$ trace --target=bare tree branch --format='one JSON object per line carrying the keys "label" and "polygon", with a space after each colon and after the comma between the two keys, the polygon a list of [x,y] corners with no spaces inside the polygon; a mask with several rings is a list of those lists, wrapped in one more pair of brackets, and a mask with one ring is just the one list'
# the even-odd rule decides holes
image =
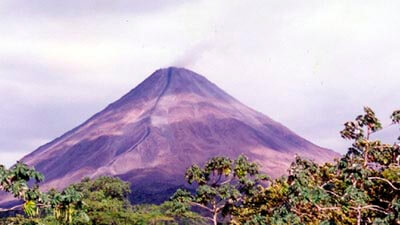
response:
{"label": "bare tree branch", "polygon": [[189,202],[190,205],[199,207],[208,211],[212,213],[213,213],[213,210],[201,204],[194,202]]}
{"label": "bare tree branch", "polygon": [[393,183],[392,183],[388,180],[384,178],[378,177],[370,177],[367,179],[372,180],[379,180],[384,181],[389,184],[392,188],[398,191],[400,190],[399,188],[395,187]]}

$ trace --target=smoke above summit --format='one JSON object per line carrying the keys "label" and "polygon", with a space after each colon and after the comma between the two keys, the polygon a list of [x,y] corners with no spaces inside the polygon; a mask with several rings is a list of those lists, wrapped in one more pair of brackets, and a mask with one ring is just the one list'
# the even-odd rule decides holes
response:
{"label": "smoke above summit", "polygon": [[[16,152],[26,153],[81,122],[104,105],[123,94],[157,68],[174,64],[187,67],[207,76],[224,89],[242,101],[281,122],[319,145],[344,152],[350,143],[341,140],[338,133],[343,123],[361,112],[362,106],[367,105],[375,109],[381,118],[386,118],[398,105],[394,100],[400,98],[397,85],[400,81],[397,72],[400,66],[396,61],[400,56],[398,40],[400,39],[398,1],[325,1],[313,0],[305,2],[289,0],[275,1],[255,0],[250,3],[236,0],[206,1],[120,1],[84,1],[73,1],[58,3],[47,1],[17,1],[8,0],[0,2],[0,12],[2,16],[0,23],[0,120],[0,152],[6,156]],[[9,165],[18,159],[10,156],[0,159]]]}

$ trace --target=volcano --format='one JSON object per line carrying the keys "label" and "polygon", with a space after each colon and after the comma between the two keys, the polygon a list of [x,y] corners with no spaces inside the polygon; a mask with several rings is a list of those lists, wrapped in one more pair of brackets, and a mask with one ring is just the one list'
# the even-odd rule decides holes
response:
{"label": "volcano", "polygon": [[242,153],[261,165],[261,170],[274,177],[284,174],[293,160],[296,154],[320,162],[330,161],[339,155],[333,151],[319,147],[299,136],[281,124],[239,102],[202,76],[186,69],[172,67],[158,70],[127,94],[79,126],[24,157],[21,161],[35,168],[45,175],[46,180],[42,187],[46,189],[53,187],[60,189],[85,177],[95,177],[103,175],[117,176],[131,183],[132,191],[131,201],[136,202],[160,202],[164,200],[179,187],[184,184],[183,176],[186,169],[193,164],[202,164],[212,156],[221,156],[236,157]]}

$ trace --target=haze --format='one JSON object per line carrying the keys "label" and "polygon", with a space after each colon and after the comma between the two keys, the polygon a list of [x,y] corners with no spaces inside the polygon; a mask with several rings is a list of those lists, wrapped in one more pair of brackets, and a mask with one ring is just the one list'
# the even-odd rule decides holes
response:
{"label": "haze", "polygon": [[[198,0],[189,1],[177,0],[134,1],[80,0],[62,1],[41,0],[37,1],[3,0],[0,5],[0,164],[10,165],[23,156],[79,124],[133,88],[158,68],[172,66],[185,67],[201,74],[244,103],[282,123],[304,137],[317,144],[344,153],[349,143],[340,139],[339,132],[344,122],[353,118],[360,113],[364,105],[372,106],[383,120],[385,125],[389,123],[388,117],[393,110],[400,108],[399,101],[400,97],[399,86],[400,31],[400,1],[331,1],[311,0],[306,2],[291,0],[270,1],[264,0],[241,1],[233,0],[204,1]],[[393,128],[379,136],[392,142],[399,130]]]}

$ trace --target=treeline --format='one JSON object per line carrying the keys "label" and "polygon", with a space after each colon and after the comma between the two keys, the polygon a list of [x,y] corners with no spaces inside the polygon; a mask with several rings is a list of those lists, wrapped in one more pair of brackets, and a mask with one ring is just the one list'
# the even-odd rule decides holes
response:
{"label": "treeline", "polygon": [[[130,224],[134,225],[155,224],[206,224],[203,218],[197,214],[189,211],[176,214],[172,208],[171,204],[167,202],[161,205],[131,205],[128,199],[130,192],[130,184],[117,178],[103,176],[93,180],[85,178],[79,183],[68,186],[61,193],[53,189],[46,193],[40,192],[37,185],[29,187],[26,182],[31,178],[42,180],[42,176],[32,169],[21,163],[17,163],[14,167],[9,170],[2,168],[0,177],[2,190],[10,192],[17,198],[21,199],[24,203],[16,206],[10,209],[2,209],[4,218],[0,220],[0,224],[11,225],[38,225],[42,224],[49,225],[67,224],[86,225],[109,225]],[[18,212],[17,216],[5,216],[5,213],[11,213]]]}
{"label": "treeline", "polygon": [[[357,116],[355,120],[345,123],[341,136],[352,141],[352,145],[343,157],[332,162],[319,165],[311,161],[297,157],[289,169],[289,174],[274,180],[260,172],[258,164],[248,161],[247,156],[239,156],[236,160],[225,157],[216,157],[211,159],[202,166],[194,165],[187,170],[185,176],[188,183],[193,185],[196,191],[179,190],[167,201],[160,205],[131,205],[127,199],[130,191],[128,184],[116,178],[108,177],[101,177],[95,180],[85,179],[81,182],[70,186],[61,192],[53,190],[47,193],[41,193],[36,185],[28,187],[28,180],[39,182],[43,179],[42,175],[20,163],[8,170],[0,166],[0,189],[11,193],[24,202],[20,207],[25,212],[22,216],[3,218],[3,224],[245,224],[249,225],[264,224],[290,224],[294,225],[307,224],[377,224],[400,224],[400,148],[398,142],[400,138],[390,145],[373,138],[373,134],[383,129],[382,125],[372,110],[366,106],[362,115]],[[400,110],[391,113],[391,125],[400,124]]]}

